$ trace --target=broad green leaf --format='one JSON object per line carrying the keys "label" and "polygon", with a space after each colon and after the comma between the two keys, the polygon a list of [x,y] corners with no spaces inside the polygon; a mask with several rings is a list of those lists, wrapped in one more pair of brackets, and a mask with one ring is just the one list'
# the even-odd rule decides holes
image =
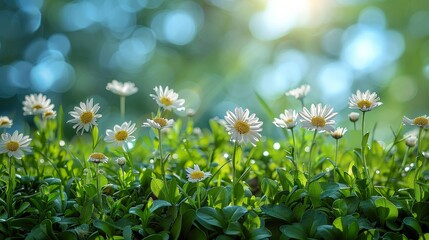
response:
{"label": "broad green leaf", "polygon": [[279,205],[269,204],[267,205],[265,205],[261,206],[261,209],[262,213],[274,218],[283,220],[287,222],[291,222],[293,217],[293,213],[292,210],[287,207],[283,205]]}
{"label": "broad green leaf", "polygon": [[211,230],[216,230],[216,227],[221,228],[221,229],[226,227],[226,224],[220,212],[217,210],[213,208],[209,207],[202,207],[197,210],[196,215],[196,220],[201,224],[207,228]]}
{"label": "broad green leaf", "polygon": [[393,221],[398,217],[398,210],[396,206],[391,202],[385,198],[383,197],[379,198],[377,198],[374,203],[377,209],[377,213],[379,218],[380,223],[384,224],[385,222],[390,220]]}
{"label": "broad green leaf", "polygon": [[164,195],[163,191],[166,191],[163,180],[155,178],[153,178],[150,185],[151,190],[155,196],[159,198],[160,199],[165,199],[165,193]]}
{"label": "broad green leaf", "polygon": [[278,191],[278,183],[272,179],[264,178],[261,184],[261,189],[265,196],[271,199],[273,199],[277,193]]}
{"label": "broad green leaf", "polygon": [[290,238],[297,239],[307,239],[307,232],[304,227],[300,224],[298,223],[296,223],[292,225],[284,225],[280,227],[280,231],[286,236]]}
{"label": "broad green leaf", "polygon": [[223,209],[223,213],[225,218],[228,222],[234,222],[239,220],[243,215],[247,213],[247,209],[245,207],[239,206],[228,206]]}
{"label": "broad green leaf", "polygon": [[151,207],[150,208],[150,212],[152,213],[158,209],[160,208],[172,206],[171,203],[168,202],[164,200],[154,200]]}
{"label": "broad green leaf", "polygon": [[347,215],[347,216],[336,218],[333,223],[333,226],[337,229],[342,232],[342,238],[345,239],[355,239],[358,235],[360,228],[359,230],[359,225],[357,219],[351,215]]}
{"label": "broad green leaf", "polygon": [[115,225],[112,224],[101,220],[96,219],[93,223],[94,227],[100,230],[110,237],[112,237],[114,235],[115,231]]}
{"label": "broad green leaf", "polygon": [[406,217],[403,219],[403,223],[414,230],[420,235],[422,235],[422,229],[419,223],[415,218],[411,217]]}
{"label": "broad green leaf", "polygon": [[242,233],[241,224],[237,222],[234,222],[230,221],[226,229],[224,229],[224,233],[228,235],[235,235],[239,236],[243,234]]}
{"label": "broad green leaf", "polygon": [[272,235],[270,231],[267,228],[263,227],[264,228],[260,228],[252,230],[249,234],[246,239],[253,240],[258,240],[270,238]]}

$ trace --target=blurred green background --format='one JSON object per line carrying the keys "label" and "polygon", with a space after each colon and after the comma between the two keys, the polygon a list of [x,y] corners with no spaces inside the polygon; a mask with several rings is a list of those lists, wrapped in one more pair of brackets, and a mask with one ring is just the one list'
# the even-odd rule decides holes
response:
{"label": "blurred green background", "polygon": [[[135,82],[139,89],[138,93],[127,98],[127,119],[140,123],[158,108],[149,95],[156,85],[171,86],[186,100],[186,107],[196,109],[196,125],[205,127],[209,119],[215,116],[223,117],[226,111],[237,106],[247,107],[264,121],[264,135],[280,136],[281,132],[271,124],[272,120],[262,108],[255,93],[259,93],[277,115],[286,108],[300,109],[300,102],[284,95],[286,91],[305,83],[311,84],[312,89],[305,104],[321,102],[332,106],[341,113],[336,119],[340,124],[351,128],[346,115],[351,111],[347,108],[348,98],[356,89],[377,91],[384,105],[367,115],[369,124],[379,123],[375,136],[382,139],[390,134],[389,127],[398,128],[403,115],[413,117],[429,113],[428,91],[429,87],[429,1],[425,0],[228,0],[171,1],[163,0],[88,0],[76,1],[54,0],[0,0],[0,114],[14,118],[14,129],[21,129],[29,119],[23,118],[21,102],[27,93],[43,92],[52,99],[57,107],[62,104],[66,113],[80,102],[92,97],[101,104],[101,112],[105,117],[99,122],[102,129],[110,128],[119,122],[119,98],[104,89],[112,79]],[[67,129],[72,135],[73,131],[68,125]]]}

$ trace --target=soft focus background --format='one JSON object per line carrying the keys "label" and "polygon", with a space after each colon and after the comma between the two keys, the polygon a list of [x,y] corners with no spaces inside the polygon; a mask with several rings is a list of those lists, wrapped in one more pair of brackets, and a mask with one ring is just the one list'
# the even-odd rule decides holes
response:
{"label": "soft focus background", "polygon": [[[279,136],[280,131],[273,126],[271,119],[258,102],[255,92],[259,94],[277,115],[286,108],[300,109],[300,102],[284,95],[286,91],[305,83],[311,84],[312,89],[305,104],[322,102],[332,106],[341,113],[336,119],[339,123],[351,128],[346,116],[350,111],[347,107],[348,97],[358,89],[376,91],[384,104],[367,115],[370,124],[378,123],[376,134],[382,139],[390,134],[389,127],[398,128],[403,115],[413,117],[429,113],[429,0],[387,0],[383,1],[355,0],[221,0],[170,1],[164,0],[88,0],[76,1],[54,0],[0,0],[0,115],[6,115],[14,119],[14,129],[21,129],[29,119],[23,118],[21,102],[26,94],[42,92],[52,99],[57,107],[62,104],[66,113],[81,101],[93,97],[101,106],[101,113],[108,117],[101,120],[101,128],[110,128],[119,122],[119,98],[105,89],[107,83],[114,79],[135,82],[139,89],[138,93],[127,98],[127,118],[140,123],[158,108],[149,95],[155,85],[172,86],[186,101],[186,106],[195,109],[197,125],[205,127],[209,119],[215,116],[224,117],[225,111],[240,106],[248,108],[264,121],[264,135]],[[66,129],[73,132],[69,124]]]}

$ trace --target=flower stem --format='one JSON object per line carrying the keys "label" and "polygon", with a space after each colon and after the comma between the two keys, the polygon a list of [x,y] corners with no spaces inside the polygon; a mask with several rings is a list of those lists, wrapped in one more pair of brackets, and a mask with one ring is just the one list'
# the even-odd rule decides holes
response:
{"label": "flower stem", "polygon": [[315,129],[314,132],[311,145],[310,146],[309,158],[308,169],[308,174],[307,189],[309,186],[308,181],[312,180],[311,179],[312,162],[312,152],[314,145],[315,145],[316,135],[318,131],[319,130]]}
{"label": "flower stem", "polygon": [[102,201],[100,185],[100,180],[99,167],[97,163],[96,166],[96,174],[97,182],[96,180],[97,188],[97,193],[98,199],[100,210],[101,213],[102,211]]}
{"label": "flower stem", "polygon": [[159,146],[158,144],[159,155],[160,159],[159,160],[161,171],[162,178],[165,179],[165,175],[164,162],[163,156],[162,143],[162,136],[161,129],[158,129],[158,136],[159,144],[158,142]]}
{"label": "flower stem", "polygon": [[335,156],[334,165],[335,163],[333,176],[334,178],[334,182],[335,180],[336,170],[338,167],[337,163],[338,159],[338,153],[339,143],[339,139],[336,139],[336,147]]}
{"label": "flower stem", "polygon": [[120,108],[121,118],[124,119],[125,115],[125,96],[120,96]]}
{"label": "flower stem", "polygon": [[198,181],[197,184],[197,204],[199,209],[201,206],[200,191],[200,185]]}
{"label": "flower stem", "polygon": [[298,154],[297,153],[296,143],[295,136],[293,128],[290,129],[291,131],[293,143],[293,154],[292,159],[293,157],[293,163],[295,167],[295,179],[299,178],[298,177],[298,167],[296,163]]}
{"label": "flower stem", "polygon": [[9,160],[9,179],[7,189],[7,207],[8,217],[14,217],[13,210],[14,212],[13,201],[13,192],[15,188],[16,183],[15,182],[15,170],[14,165],[13,158],[10,157]]}
{"label": "flower stem", "polygon": [[365,133],[365,113],[367,112],[362,112],[362,119],[361,136],[362,138],[361,143],[361,154],[362,160],[364,167],[366,177],[370,178],[370,176],[369,171],[367,166],[366,161],[365,153],[366,145],[363,141],[363,140]]}
{"label": "flower stem", "polygon": [[414,189],[417,194],[415,194],[415,197],[418,202],[422,201],[421,200],[421,189],[419,184],[418,183],[419,176],[420,170],[421,169],[418,164],[418,159],[420,155],[421,144],[421,140],[423,129],[423,127],[420,127],[418,137],[417,150],[417,154],[415,160],[415,166],[414,185]]}
{"label": "flower stem", "polygon": [[232,205],[235,205],[235,196],[234,192],[236,182],[235,177],[236,179],[236,153],[238,146],[237,140],[234,145],[234,147],[232,159],[232,184],[231,201]]}
{"label": "flower stem", "polygon": [[403,170],[406,163],[407,158],[409,153],[410,147],[407,147],[406,151],[404,155],[402,163],[400,168],[399,171],[400,172]]}

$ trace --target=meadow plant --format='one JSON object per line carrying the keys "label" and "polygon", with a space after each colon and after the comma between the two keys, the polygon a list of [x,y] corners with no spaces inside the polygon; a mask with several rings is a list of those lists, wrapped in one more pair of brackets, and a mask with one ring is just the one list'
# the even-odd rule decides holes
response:
{"label": "meadow plant", "polygon": [[[349,108],[360,110],[347,115],[350,121],[339,127],[333,119],[338,115],[331,106],[323,103],[304,105],[304,99],[310,91],[309,84],[286,92],[301,102],[299,110],[290,106],[276,117],[270,114],[273,124],[285,133],[284,138],[274,139],[270,136],[263,136],[263,122],[246,108],[239,107],[226,111],[224,118],[215,117],[209,121],[209,129],[194,127],[193,118],[199,113],[185,106],[185,101],[170,87],[156,86],[150,96],[158,108],[156,112],[139,118],[146,121],[129,119],[125,112],[125,98],[138,92],[133,82],[122,83],[114,80],[105,88],[119,96],[121,123],[98,124],[101,117],[99,104],[91,98],[74,107],[67,122],[77,133],[70,139],[65,138],[63,131],[64,113],[61,105],[57,110],[48,97],[42,94],[31,94],[25,97],[22,108],[24,116],[34,116],[34,125],[26,127],[23,133],[11,130],[15,121],[7,116],[1,116],[0,166],[0,239],[242,239],[429,239],[429,173],[426,163],[429,156],[426,132],[429,127],[429,119],[426,114],[415,118],[404,117],[397,131],[393,131],[393,142],[387,143],[376,140],[373,132],[366,130],[366,113],[382,105],[377,93],[359,90],[348,99]],[[270,113],[274,111],[260,96],[260,104]],[[410,126],[415,132],[401,134],[403,125]],[[140,132],[137,125],[150,130]],[[186,110],[186,115],[174,114]],[[361,129],[355,125],[360,119]],[[99,134],[100,127],[106,135]],[[295,136],[301,130],[302,136]]]}

